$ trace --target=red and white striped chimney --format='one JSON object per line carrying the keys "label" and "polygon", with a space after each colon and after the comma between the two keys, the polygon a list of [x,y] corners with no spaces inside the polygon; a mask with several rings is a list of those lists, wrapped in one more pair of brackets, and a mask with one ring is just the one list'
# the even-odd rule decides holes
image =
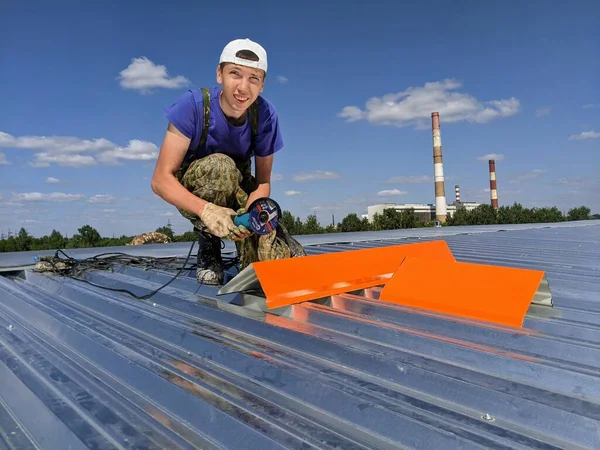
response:
{"label": "red and white striped chimney", "polygon": [[495,160],[489,160],[489,166],[490,188],[490,192],[491,204],[494,209],[498,209],[498,201],[497,188],[496,179]]}
{"label": "red and white striped chimney", "polygon": [[432,122],[433,151],[434,167],[435,190],[436,212],[436,219],[442,222],[446,222],[446,218],[447,214],[443,167],[442,154],[441,134],[440,127],[439,112],[431,112]]}
{"label": "red and white striped chimney", "polygon": [[456,204],[460,204],[460,190],[459,185],[455,185],[455,202]]}

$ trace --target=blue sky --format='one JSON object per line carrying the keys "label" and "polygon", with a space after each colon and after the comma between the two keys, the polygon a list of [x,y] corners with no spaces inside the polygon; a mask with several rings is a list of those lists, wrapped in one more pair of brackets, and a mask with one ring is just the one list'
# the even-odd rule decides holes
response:
{"label": "blue sky", "polygon": [[584,203],[600,213],[600,57],[599,2],[590,0],[559,4],[537,1],[520,2],[431,1],[420,4],[394,1],[364,3],[342,2],[257,2],[218,2],[174,1],[168,3],[114,2],[82,6],[74,1],[26,2],[2,6],[0,92],[0,232],[25,227],[37,237],[55,228],[69,235],[88,222],[106,236],[141,233],[171,222],[178,234],[191,228],[176,210],[151,192],[150,179],[166,126],[163,110],[187,89],[215,85],[215,70],[222,47],[230,40],[246,36],[261,43],[269,54],[269,72],[264,95],[278,108],[285,146],[275,157],[273,197],[302,219],[314,211],[323,225],[350,212],[364,214],[368,205],[384,202],[434,203],[431,111],[440,111],[447,203],[454,201],[454,184],[460,184],[462,201],[489,202],[488,154],[495,154],[500,205],[518,201],[527,206],[555,205],[564,210]]}

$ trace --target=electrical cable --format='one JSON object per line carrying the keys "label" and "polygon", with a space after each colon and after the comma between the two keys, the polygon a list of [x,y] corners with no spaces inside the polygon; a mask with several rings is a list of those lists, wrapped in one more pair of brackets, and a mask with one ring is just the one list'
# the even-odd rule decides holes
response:
{"label": "electrical cable", "polygon": [[[186,267],[185,267],[191,255],[195,242],[192,242],[190,249],[184,262],[177,272],[174,277],[158,288],[145,295],[138,295],[124,288],[114,288],[100,285],[82,277],[83,273],[87,270],[92,269],[100,270],[108,268],[114,264],[121,264],[129,266],[141,265],[140,261],[155,262],[156,260],[169,261],[178,260],[174,258],[138,257],[124,253],[102,253],[86,259],[76,259],[69,256],[62,250],[57,250],[54,258],[58,258],[59,253],[65,256],[66,260],[61,258],[58,262],[71,266],[67,273],[58,268],[55,261],[48,261],[59,274],[78,280],[99,288],[128,294],[139,300],[147,300],[174,281]],[[132,259],[125,262],[123,257]],[[151,268],[156,268],[153,263]]]}
{"label": "electrical cable", "polygon": [[[52,269],[43,271],[49,271],[61,276],[64,276],[87,283],[92,286],[116,292],[126,293],[139,300],[146,300],[150,298],[173,282],[185,270],[193,270],[197,268],[197,264],[186,267],[196,242],[194,241],[191,246],[183,264],[177,269],[168,266],[175,263],[181,258],[175,257],[157,257],[137,256],[120,252],[102,253],[86,258],[73,258],[61,249],[55,251],[54,258],[43,257],[39,260],[50,265]],[[84,277],[85,272],[89,270],[112,270],[113,265],[119,265],[142,268],[146,270],[156,269],[161,270],[177,270],[177,273],[168,281],[158,288],[144,295],[138,295],[124,288],[113,288],[92,282]],[[222,258],[224,271],[239,264],[239,256],[228,258]],[[59,257],[61,253],[65,258]]]}

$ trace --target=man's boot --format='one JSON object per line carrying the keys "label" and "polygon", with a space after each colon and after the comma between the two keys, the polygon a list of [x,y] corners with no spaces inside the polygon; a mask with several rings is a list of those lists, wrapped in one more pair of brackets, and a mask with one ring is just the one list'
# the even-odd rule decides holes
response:
{"label": "man's boot", "polygon": [[221,239],[206,232],[198,232],[199,240],[199,248],[197,256],[197,266],[196,277],[198,282],[202,284],[215,285],[223,284],[224,276],[223,262],[221,255]]}

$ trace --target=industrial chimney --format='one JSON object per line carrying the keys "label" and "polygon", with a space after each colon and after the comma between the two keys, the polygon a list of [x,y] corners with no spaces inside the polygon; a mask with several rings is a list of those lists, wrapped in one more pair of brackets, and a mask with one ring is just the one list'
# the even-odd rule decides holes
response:
{"label": "industrial chimney", "polygon": [[459,185],[455,185],[455,204],[458,205],[460,204],[460,190]]}
{"label": "industrial chimney", "polygon": [[491,204],[494,209],[498,210],[498,199],[497,192],[496,177],[495,164],[495,160],[489,160],[489,170],[490,188],[490,192]]}
{"label": "industrial chimney", "polygon": [[433,147],[434,165],[435,194],[436,206],[436,219],[441,222],[445,222],[447,213],[446,208],[446,202],[444,182],[444,178],[442,156],[442,149],[440,129],[439,112],[431,112],[432,122]]}

